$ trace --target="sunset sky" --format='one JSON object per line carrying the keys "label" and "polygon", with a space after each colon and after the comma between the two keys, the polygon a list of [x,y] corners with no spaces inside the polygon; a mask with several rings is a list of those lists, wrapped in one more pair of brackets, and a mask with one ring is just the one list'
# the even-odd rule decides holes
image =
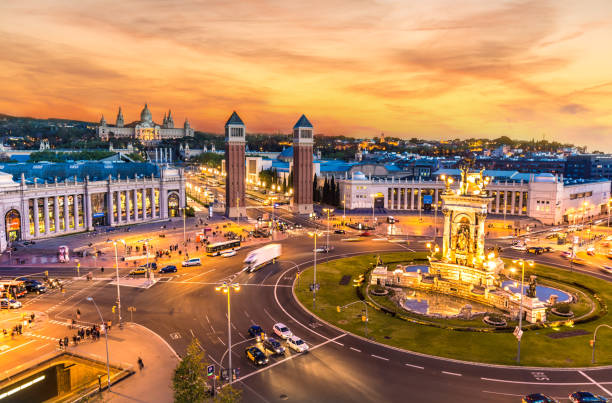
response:
{"label": "sunset sky", "polygon": [[497,137],[503,135],[521,139],[542,138],[571,142],[612,153],[612,1],[574,1],[406,0],[216,1],[142,0],[5,0],[0,3],[0,114],[99,120],[102,113],[113,124],[120,104],[127,122],[135,121],[146,101],[158,123],[170,107],[178,125],[187,117],[196,130],[219,132],[232,110],[237,110],[251,132],[287,132],[302,113],[306,113],[318,133],[360,136],[386,135],[440,139],[463,137]]}

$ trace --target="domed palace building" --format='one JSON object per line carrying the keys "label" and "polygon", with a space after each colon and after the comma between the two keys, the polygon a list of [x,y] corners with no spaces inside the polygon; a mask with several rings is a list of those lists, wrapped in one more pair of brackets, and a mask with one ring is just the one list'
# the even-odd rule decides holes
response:
{"label": "domed palace building", "polygon": [[175,128],[173,118],[170,110],[164,116],[162,125],[156,124],[146,103],[140,114],[140,121],[135,121],[126,125],[124,119],[121,107],[119,107],[115,125],[108,125],[103,115],[100,121],[100,125],[96,127],[96,132],[102,141],[109,141],[115,138],[123,138],[138,139],[144,144],[151,145],[165,139],[172,139],[189,137],[193,137],[195,131],[190,125],[188,120],[186,119],[182,128]]}

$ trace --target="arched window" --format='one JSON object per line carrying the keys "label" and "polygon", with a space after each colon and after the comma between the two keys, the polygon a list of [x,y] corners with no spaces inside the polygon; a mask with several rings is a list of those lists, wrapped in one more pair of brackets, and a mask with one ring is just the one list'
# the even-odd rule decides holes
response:
{"label": "arched window", "polygon": [[169,217],[177,217],[179,214],[179,198],[177,194],[173,193],[169,195],[168,200],[168,213]]}
{"label": "arched window", "polygon": [[5,230],[7,238],[7,241],[11,242],[16,241],[21,239],[21,220],[20,213],[16,210],[12,209],[6,213],[5,218]]}

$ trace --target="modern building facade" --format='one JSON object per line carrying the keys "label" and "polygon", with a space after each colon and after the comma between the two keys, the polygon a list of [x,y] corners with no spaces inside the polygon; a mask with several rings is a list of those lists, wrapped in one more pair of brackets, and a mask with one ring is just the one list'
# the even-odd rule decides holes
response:
{"label": "modern building facade", "polygon": [[[531,217],[547,224],[578,223],[585,217],[591,217],[608,212],[608,201],[610,197],[610,180],[603,179],[574,181],[550,174],[524,174],[506,171],[485,171],[485,175],[492,178],[487,189],[492,200],[488,208],[489,213]],[[371,180],[361,173],[357,173],[350,178],[337,180],[340,186],[340,200],[344,201],[348,210],[362,208],[385,208],[389,210],[428,210],[441,209],[442,203],[441,195],[446,185],[439,178],[443,175],[456,178],[455,184],[459,182],[459,169],[447,169],[436,172],[436,180],[429,181],[409,180]]]}
{"label": "modern building facade", "polygon": [[236,112],[234,111],[228,120],[225,125],[225,139],[226,145],[225,156],[226,160],[225,165],[226,175],[226,208],[225,215],[230,218],[241,217],[246,217],[245,192],[246,187],[245,178],[246,171],[245,160],[245,147],[246,143],[245,136],[246,129],[245,125]]}
{"label": "modern building facade", "polygon": [[565,169],[565,176],[573,178],[605,178],[612,179],[612,155],[608,154],[580,154],[576,155],[572,155],[567,157]]}
{"label": "modern building facade", "polygon": [[92,230],[101,226],[116,226],[167,219],[180,214],[180,208],[185,206],[185,179],[182,170],[145,163],[109,163],[84,162],[80,163],[42,164],[12,164],[0,165],[0,216],[3,221],[0,227],[0,250],[4,250],[8,243],[15,241],[47,238],[73,233]]}
{"label": "modern building facade", "polygon": [[313,212],[313,126],[303,114],[293,127],[293,186],[294,190],[293,203],[293,210],[299,214],[309,214]]}
{"label": "modern building facade", "polygon": [[143,144],[153,144],[165,139],[174,139],[194,136],[194,130],[190,125],[189,121],[186,119],[182,128],[175,128],[173,119],[170,109],[164,117],[162,125],[157,124],[153,120],[152,115],[146,103],[140,115],[140,120],[124,125],[124,118],[120,106],[115,125],[108,125],[104,117],[101,118],[100,125],[96,128],[96,132],[102,141],[109,141],[115,138],[131,138],[140,140]]}

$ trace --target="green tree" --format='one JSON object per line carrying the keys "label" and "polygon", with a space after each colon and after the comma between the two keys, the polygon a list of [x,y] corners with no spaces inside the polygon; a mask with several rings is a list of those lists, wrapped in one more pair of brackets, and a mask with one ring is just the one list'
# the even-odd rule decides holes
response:
{"label": "green tree", "polygon": [[215,403],[236,403],[241,401],[242,395],[242,390],[234,388],[230,384],[220,389],[218,394],[213,399]]}
{"label": "green tree", "polygon": [[194,338],[188,347],[186,354],[176,368],[173,376],[172,385],[174,392],[174,400],[178,403],[184,403],[201,402],[205,401],[205,395],[207,390],[206,379],[206,368],[207,364],[204,360],[205,353],[201,349],[197,338]]}
{"label": "green tree", "polygon": [[320,200],[318,188],[318,179],[316,174],[314,175],[313,184],[313,202],[319,202]]}

